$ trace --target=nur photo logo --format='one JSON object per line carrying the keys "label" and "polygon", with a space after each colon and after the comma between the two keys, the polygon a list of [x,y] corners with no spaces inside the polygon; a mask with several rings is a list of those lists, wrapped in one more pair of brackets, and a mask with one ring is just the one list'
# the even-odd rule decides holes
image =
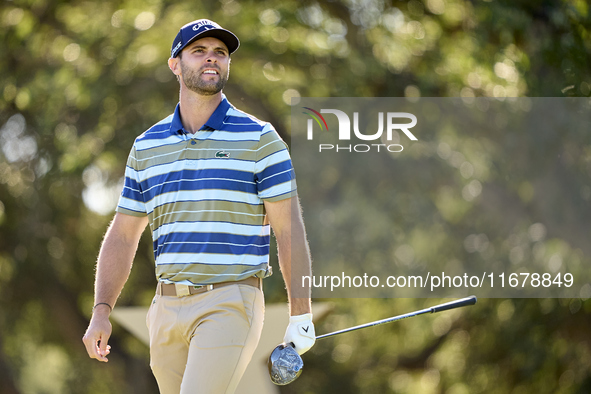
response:
{"label": "nur photo logo", "polygon": [[[394,138],[394,132],[401,131],[410,141],[418,141],[417,137],[409,130],[417,125],[417,118],[414,114],[406,112],[377,112],[377,118],[378,122],[377,131],[373,132],[368,130],[360,131],[359,112],[353,112],[353,122],[347,112],[337,109],[321,109],[318,111],[309,107],[303,107],[306,111],[302,112],[311,117],[307,121],[307,140],[314,140],[314,129],[316,128],[323,132],[330,132],[328,124],[325,118],[322,114],[330,114],[335,115],[338,123],[337,137],[339,141],[350,141],[353,135],[358,139],[364,141],[372,141],[381,140],[389,143],[355,144],[331,144],[323,143],[319,144],[319,152],[328,151],[332,150],[337,152],[342,151],[362,153],[368,152],[373,150],[378,151],[382,150],[395,153],[403,151],[403,146],[398,143],[392,143]],[[376,116],[376,114],[364,113],[364,117]]]}

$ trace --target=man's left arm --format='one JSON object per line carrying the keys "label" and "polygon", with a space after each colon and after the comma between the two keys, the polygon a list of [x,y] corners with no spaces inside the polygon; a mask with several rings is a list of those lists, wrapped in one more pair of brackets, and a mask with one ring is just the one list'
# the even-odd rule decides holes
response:
{"label": "man's left arm", "polygon": [[[311,259],[298,196],[275,202],[264,202],[268,218],[276,238],[279,257],[279,265],[287,290],[290,315],[290,322],[284,339],[286,343],[292,342],[299,354],[303,354],[314,344],[315,335],[311,311],[311,290],[309,286],[312,280],[303,281],[303,277],[311,277]],[[304,286],[305,281],[308,286]]]}

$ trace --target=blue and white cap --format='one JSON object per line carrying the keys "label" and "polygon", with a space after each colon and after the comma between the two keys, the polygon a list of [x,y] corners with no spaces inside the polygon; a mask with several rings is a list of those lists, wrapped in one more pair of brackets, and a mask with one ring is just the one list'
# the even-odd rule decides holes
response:
{"label": "blue and white cap", "polygon": [[219,39],[227,46],[230,54],[234,52],[240,45],[239,39],[230,31],[223,28],[218,24],[208,19],[200,19],[191,22],[183,26],[179,31],[173,42],[171,53],[171,57],[174,58],[191,42],[199,38],[212,37]]}

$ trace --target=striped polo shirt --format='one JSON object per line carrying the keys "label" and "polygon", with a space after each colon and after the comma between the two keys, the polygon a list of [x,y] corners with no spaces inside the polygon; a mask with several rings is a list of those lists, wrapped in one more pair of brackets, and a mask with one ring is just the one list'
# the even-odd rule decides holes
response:
{"label": "striped polo shirt", "polygon": [[265,221],[264,201],[279,201],[296,195],[294,174],[287,146],[270,124],[236,109],[225,97],[204,126],[194,134],[186,133],[183,128],[178,104],[174,113],[150,128],[136,139],[127,162],[124,186],[116,212],[136,216],[148,216],[152,233],[157,279],[165,283],[204,284],[239,280],[254,276],[262,278],[270,275],[269,260],[270,226]]}

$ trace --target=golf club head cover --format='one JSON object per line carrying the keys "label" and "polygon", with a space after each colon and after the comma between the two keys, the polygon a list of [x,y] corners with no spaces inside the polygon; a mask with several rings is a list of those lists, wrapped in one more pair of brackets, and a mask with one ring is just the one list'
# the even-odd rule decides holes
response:
{"label": "golf club head cover", "polygon": [[307,313],[302,315],[292,316],[290,317],[290,321],[284,337],[284,343],[288,344],[292,343],[297,353],[300,355],[306,352],[314,345],[316,338],[314,326],[311,313]]}

